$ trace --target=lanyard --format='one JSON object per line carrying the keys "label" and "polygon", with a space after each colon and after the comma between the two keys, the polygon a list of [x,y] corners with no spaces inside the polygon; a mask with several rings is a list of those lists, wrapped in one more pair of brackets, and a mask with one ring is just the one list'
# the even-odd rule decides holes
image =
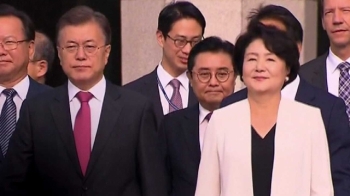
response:
{"label": "lanyard", "polygon": [[168,97],[160,81],[158,75],[157,77],[157,81],[158,85],[160,88],[164,96],[171,107],[176,110],[179,110],[179,108],[173,103],[172,102]]}

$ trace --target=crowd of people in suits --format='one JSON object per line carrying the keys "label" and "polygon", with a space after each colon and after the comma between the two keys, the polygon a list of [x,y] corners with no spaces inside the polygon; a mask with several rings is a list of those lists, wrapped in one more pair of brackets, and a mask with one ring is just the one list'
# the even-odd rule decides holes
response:
{"label": "crowd of people in suits", "polygon": [[[54,46],[43,32],[36,32],[33,23],[26,13],[8,5],[0,3],[0,195],[9,196],[31,195],[74,196],[241,196],[350,196],[350,43],[350,1],[338,0],[322,0],[321,5],[322,24],[330,39],[330,48],[327,53],[303,65],[299,63],[300,53],[303,49],[303,30],[301,24],[287,8],[277,5],[265,5],[251,11],[247,27],[237,39],[235,44],[216,36],[204,37],[206,21],[200,10],[192,3],[185,1],[173,2],[165,6],[159,14],[156,39],[163,52],[161,60],[152,72],[121,87],[114,85],[104,77],[103,72],[111,50],[111,30],[108,19],[102,14],[86,6],[74,7],[62,15],[57,24],[56,46],[61,67],[69,79],[64,85],[54,88],[44,85],[45,75],[50,69],[54,55]],[[245,88],[235,92],[236,77],[245,83]]]}

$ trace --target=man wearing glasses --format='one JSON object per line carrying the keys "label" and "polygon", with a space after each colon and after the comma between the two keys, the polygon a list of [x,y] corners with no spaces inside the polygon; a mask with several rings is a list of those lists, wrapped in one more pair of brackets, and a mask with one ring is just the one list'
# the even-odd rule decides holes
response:
{"label": "man wearing glasses", "polygon": [[34,26],[30,18],[24,13],[8,5],[0,4],[0,84],[0,150],[0,170],[1,170],[4,158],[7,154],[8,144],[11,137],[15,129],[16,124],[21,106],[24,99],[28,98],[48,89],[49,87],[39,84],[27,76],[27,67],[29,60],[33,57],[34,49]]}
{"label": "man wearing glasses", "polygon": [[167,114],[160,126],[160,141],[163,160],[166,165],[169,178],[169,187],[170,195],[175,196],[194,196],[195,192],[204,134],[207,125],[213,111],[219,107],[222,100],[234,92],[236,74],[233,59],[234,45],[227,41],[224,41],[217,37],[209,37],[196,45],[191,51],[188,60],[188,70],[187,75],[195,94],[199,101],[199,103],[182,110]]}
{"label": "man wearing glasses", "polygon": [[17,128],[10,143],[8,154],[4,163],[4,171],[0,176],[0,195],[42,195],[69,196],[86,195],[107,196],[111,195],[126,196],[166,196],[166,179],[165,168],[161,161],[160,153],[157,144],[157,126],[151,102],[145,97],[141,96],[134,92],[120,88],[104,78],[103,71],[107,63],[111,48],[111,30],[108,20],[104,15],[85,6],[78,6],[70,10],[59,19],[57,26],[57,48],[61,66],[68,78],[67,83],[35,98],[24,102],[22,108]]}
{"label": "man wearing glasses", "polygon": [[183,2],[179,1],[168,5],[160,12],[158,20],[158,28],[156,34],[157,40],[163,51],[163,55],[161,61],[154,71],[126,85],[126,87],[142,94],[152,100],[156,114],[158,123],[160,123],[164,115],[173,111],[185,108],[196,103],[197,101],[189,84],[188,78],[186,76],[186,72],[189,53],[193,46],[202,40],[206,24],[205,19],[199,9],[189,2]]}

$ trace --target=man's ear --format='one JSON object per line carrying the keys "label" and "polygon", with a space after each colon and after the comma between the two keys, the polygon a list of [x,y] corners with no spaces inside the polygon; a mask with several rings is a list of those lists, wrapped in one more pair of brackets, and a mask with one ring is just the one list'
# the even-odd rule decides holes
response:
{"label": "man's ear", "polygon": [[300,42],[298,42],[297,45],[300,55],[302,51],[302,43]]}
{"label": "man's ear", "polygon": [[157,30],[156,35],[156,37],[159,47],[160,45],[163,49],[164,46],[165,40],[163,33],[159,30]]}
{"label": "man's ear", "polygon": [[37,66],[38,66],[37,71],[37,75],[38,79],[40,77],[44,77],[48,70],[48,62],[45,60],[41,60],[37,62]]}
{"label": "man's ear", "polygon": [[29,47],[29,59],[32,60],[33,60],[35,52],[35,46],[34,41],[30,41],[29,44],[28,49]]}

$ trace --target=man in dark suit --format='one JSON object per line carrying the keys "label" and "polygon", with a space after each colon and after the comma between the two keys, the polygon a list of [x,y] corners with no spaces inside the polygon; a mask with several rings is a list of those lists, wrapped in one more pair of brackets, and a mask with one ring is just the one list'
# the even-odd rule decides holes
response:
{"label": "man in dark suit", "polygon": [[199,103],[184,109],[166,115],[161,125],[160,132],[160,139],[163,158],[166,164],[170,183],[169,191],[171,196],[194,196],[195,192],[202,145],[206,127],[212,112],[219,107],[223,98],[233,93],[235,84],[236,74],[234,70],[233,59],[234,46],[230,42],[224,41],[216,37],[210,37],[205,39],[194,47],[189,55],[188,70],[187,74],[195,94],[199,101]]}
{"label": "man in dark suit", "polygon": [[205,19],[199,9],[190,2],[183,2],[179,1],[168,5],[160,12],[158,19],[158,28],[156,34],[158,44],[163,48],[163,55],[161,61],[154,71],[130,83],[125,85],[125,87],[140,93],[144,95],[153,101],[155,111],[157,120],[160,123],[164,115],[168,113],[197,103],[195,96],[186,76],[187,60],[191,48],[201,40],[203,36],[206,24]]}
{"label": "man in dark suit", "polygon": [[301,67],[300,74],[307,82],[332,94],[343,99],[347,107],[347,114],[350,120],[350,83],[348,82],[350,79],[349,71],[350,67],[350,25],[349,27],[350,19],[347,14],[350,6],[350,1],[332,0],[324,0],[319,3],[321,3],[322,25],[328,36],[330,43],[330,48],[326,53],[306,63]]}
{"label": "man in dark suit", "polygon": [[39,84],[27,76],[27,67],[29,60],[33,57],[34,49],[34,26],[30,18],[25,13],[20,11],[9,5],[1,4],[0,9],[0,60],[0,112],[1,110],[0,119],[0,168],[2,168],[3,161],[8,149],[8,143],[15,128],[16,123],[23,100],[27,98],[33,97],[41,92],[49,89],[50,87]]}
{"label": "man in dark suit", "polygon": [[[293,82],[284,87],[282,91],[282,96],[316,107],[320,108],[327,134],[331,161],[331,169],[335,196],[345,196],[350,195],[350,162],[349,158],[350,150],[350,130],[347,116],[345,110],[345,103],[340,99],[330,94],[307,83],[304,79],[297,77]],[[302,34],[298,33],[302,31],[302,27],[296,18],[287,9],[280,6],[268,5],[252,13],[248,27],[248,29],[259,21],[267,25],[272,25],[286,31],[301,47],[302,39]],[[224,99],[221,105],[223,107],[244,99],[247,97],[247,90],[244,89]],[[276,24],[283,25],[282,28]]]}
{"label": "man in dark suit", "polygon": [[33,99],[26,100],[23,104],[17,127],[9,146],[9,150],[4,163],[4,169],[0,176],[0,195],[40,195],[75,196],[80,195],[156,196],[166,196],[166,183],[165,168],[161,161],[160,152],[157,148],[156,122],[151,102],[146,98],[138,94],[116,86],[107,81],[103,75],[104,68],[107,63],[110,51],[111,30],[108,21],[104,15],[85,6],[78,6],[70,10],[61,17],[57,25],[57,33],[58,53],[62,67],[68,78],[68,82],[64,85]]}

